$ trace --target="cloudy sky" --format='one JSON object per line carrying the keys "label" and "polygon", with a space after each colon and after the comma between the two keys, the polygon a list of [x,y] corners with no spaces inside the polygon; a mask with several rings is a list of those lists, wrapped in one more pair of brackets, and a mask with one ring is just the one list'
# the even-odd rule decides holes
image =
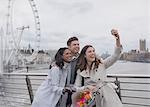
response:
{"label": "cloudy sky", "polygon": [[[91,44],[95,47],[98,54],[108,51],[108,52],[112,54],[115,43],[114,38],[111,36],[110,31],[113,28],[117,28],[121,37],[121,41],[124,48],[124,51],[128,51],[132,49],[138,49],[139,45],[139,39],[146,39],[147,44],[147,48],[150,48],[150,4],[149,0],[35,0],[37,7],[38,7],[41,25],[41,49],[57,49],[63,46],[66,46],[67,39],[71,36],[75,36],[79,37],[80,41],[82,47],[87,44]],[[35,34],[34,20],[32,11],[30,6],[28,0],[15,0],[13,7],[12,23],[13,23],[14,32],[17,32],[16,28],[23,26],[30,26],[30,28],[25,30],[22,37],[21,45],[26,46],[30,43],[34,48],[34,45],[32,45],[36,39]],[[3,27],[4,31],[6,30],[6,18],[8,2],[7,0],[0,0],[0,27]]]}

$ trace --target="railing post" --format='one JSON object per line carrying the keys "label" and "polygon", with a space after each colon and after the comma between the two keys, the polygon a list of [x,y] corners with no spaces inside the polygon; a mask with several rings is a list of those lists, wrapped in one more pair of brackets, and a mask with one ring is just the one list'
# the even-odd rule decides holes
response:
{"label": "railing post", "polygon": [[120,99],[121,100],[122,100],[121,97],[121,93],[120,84],[120,80],[119,82],[118,77],[115,78],[117,79],[113,82],[117,85],[117,87],[116,91]]}
{"label": "railing post", "polygon": [[3,78],[1,74],[0,75],[0,96],[4,96],[4,89],[3,82]]}
{"label": "railing post", "polygon": [[[26,82],[29,95],[31,104],[32,104],[33,100],[33,96],[34,98],[33,93],[31,82],[28,76],[26,74]],[[28,65],[27,67],[27,73],[28,71]]]}

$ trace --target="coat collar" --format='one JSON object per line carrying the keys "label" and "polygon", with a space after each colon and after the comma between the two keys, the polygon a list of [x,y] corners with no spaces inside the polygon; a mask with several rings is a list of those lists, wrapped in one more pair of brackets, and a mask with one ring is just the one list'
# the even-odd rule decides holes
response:
{"label": "coat collar", "polygon": [[[90,77],[90,74],[88,70],[83,70],[84,71],[80,72],[80,75],[84,77]],[[91,72],[93,72],[94,67],[95,63],[92,65]]]}
{"label": "coat collar", "polygon": [[72,60],[76,60],[79,56],[79,53],[75,54],[77,55],[72,56]]}
{"label": "coat collar", "polygon": [[85,70],[84,70],[78,74],[82,75],[80,76],[86,77],[90,77],[89,71]]}

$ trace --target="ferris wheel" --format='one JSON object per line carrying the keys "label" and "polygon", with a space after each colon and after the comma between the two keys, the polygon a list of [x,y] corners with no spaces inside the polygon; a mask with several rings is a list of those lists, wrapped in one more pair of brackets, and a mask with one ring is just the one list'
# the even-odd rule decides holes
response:
{"label": "ferris wheel", "polygon": [[[13,10],[14,6],[15,8],[14,3],[17,1],[15,0],[8,0],[8,5],[7,10],[8,8],[6,27],[6,35],[5,39],[6,43],[5,44],[5,48],[7,48],[7,51],[4,57],[6,64],[8,63],[14,54],[15,53],[20,49],[20,46],[22,39],[23,32],[27,29],[31,28],[30,27],[29,25],[27,26],[22,25],[20,28],[20,26],[16,27],[13,22],[13,18],[16,17],[12,14],[14,13]],[[34,20],[34,32],[33,36],[34,40],[34,50],[37,51],[39,50],[40,46],[41,35],[40,22],[40,18],[38,12],[37,6],[35,0],[27,0],[27,2],[31,8],[32,13],[33,15],[32,20]],[[17,39],[17,41],[15,35],[18,34],[14,32],[19,32],[18,35],[19,35]],[[8,53],[8,50],[12,50],[10,51]],[[16,28],[13,27],[15,26]],[[15,31],[16,30],[18,31]]]}

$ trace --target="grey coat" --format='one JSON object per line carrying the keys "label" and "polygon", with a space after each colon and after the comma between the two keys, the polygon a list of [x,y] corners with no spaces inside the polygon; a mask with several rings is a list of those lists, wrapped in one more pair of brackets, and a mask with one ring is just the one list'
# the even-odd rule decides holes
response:
{"label": "grey coat", "polygon": [[[52,67],[48,73],[47,79],[44,81],[38,89],[35,95],[34,100],[31,107],[56,107],[56,105],[60,99],[63,94],[62,95],[62,90],[63,90],[66,83],[67,74],[70,69],[70,64],[63,66],[63,69],[58,68],[60,67],[54,66]],[[66,106],[65,104],[67,103],[63,103],[59,102],[64,105],[60,105],[60,107],[64,107]]]}
{"label": "grey coat", "polygon": [[71,64],[71,77],[70,84],[74,84],[76,76],[76,72],[75,69],[77,62],[77,58],[76,58],[72,60],[70,64]]}

